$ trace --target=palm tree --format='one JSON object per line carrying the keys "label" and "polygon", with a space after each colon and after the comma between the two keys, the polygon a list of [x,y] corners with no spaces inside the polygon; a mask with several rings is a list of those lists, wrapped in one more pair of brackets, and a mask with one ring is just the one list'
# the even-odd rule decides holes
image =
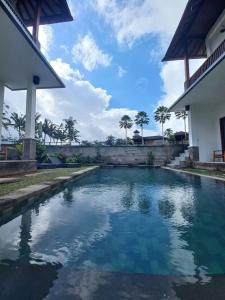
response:
{"label": "palm tree", "polygon": [[179,119],[183,119],[184,121],[185,138],[186,141],[187,130],[186,121],[188,116],[188,112],[184,111],[180,111],[182,112],[175,112],[176,118]]}
{"label": "palm tree", "polygon": [[77,122],[76,120],[71,117],[67,118],[69,119],[64,119],[65,125],[65,130],[67,137],[67,141],[68,139],[70,146],[73,141],[75,142],[79,142],[79,137],[78,139],[79,135],[78,137],[79,132],[76,128],[75,130],[75,125]]}
{"label": "palm tree", "polygon": [[154,118],[156,122],[159,122],[161,124],[162,128],[163,144],[164,142],[164,125],[167,120],[170,120],[171,116],[172,115],[168,112],[168,108],[164,106],[161,106],[156,110]]}
{"label": "palm tree", "polygon": [[44,134],[44,139],[43,139],[44,141],[44,145],[46,142],[46,136],[49,136],[51,124],[53,123],[48,119],[45,119],[42,125],[42,130]]}
{"label": "palm tree", "polygon": [[131,118],[129,117],[131,116],[125,115],[121,118],[121,119],[119,123],[120,128],[124,128],[125,129],[126,143],[127,145],[127,129],[128,129],[132,128],[133,124],[133,122]]}
{"label": "palm tree", "polygon": [[140,113],[139,111],[135,118],[135,123],[136,125],[141,127],[142,142],[142,146],[144,144],[143,133],[143,127],[144,125],[148,125],[150,121],[150,120],[146,112],[142,111]]}
{"label": "palm tree", "polygon": [[21,140],[23,135],[22,132],[26,131],[25,130],[25,115],[19,115],[18,113],[14,112],[12,114],[11,112],[10,120],[13,121],[9,124],[16,130],[17,130],[19,136],[19,140]]}
{"label": "palm tree", "polygon": [[10,124],[11,123],[9,118],[6,116],[8,116],[8,112],[9,106],[4,104],[3,117],[2,121],[2,125],[5,130],[8,130],[8,127]]}

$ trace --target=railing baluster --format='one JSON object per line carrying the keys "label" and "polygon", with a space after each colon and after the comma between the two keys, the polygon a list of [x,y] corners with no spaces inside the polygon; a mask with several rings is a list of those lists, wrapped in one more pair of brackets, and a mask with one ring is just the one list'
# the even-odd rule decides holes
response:
{"label": "railing baluster", "polygon": [[187,88],[188,88],[193,85],[195,81],[210,68],[213,64],[214,63],[222,56],[225,51],[225,39],[221,44],[212,54],[202,65],[191,77],[185,84]]}

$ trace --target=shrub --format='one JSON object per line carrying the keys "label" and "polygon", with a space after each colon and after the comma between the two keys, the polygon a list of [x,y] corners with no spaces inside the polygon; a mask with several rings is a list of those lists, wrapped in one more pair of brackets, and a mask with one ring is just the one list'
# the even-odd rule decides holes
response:
{"label": "shrub", "polygon": [[40,163],[47,162],[48,160],[47,149],[45,145],[38,141],[37,140],[36,149],[36,159],[38,163]]}
{"label": "shrub", "polygon": [[147,164],[153,166],[154,165],[155,157],[153,153],[151,152],[149,152],[148,155],[147,160]]}
{"label": "shrub", "polygon": [[21,143],[17,144],[16,145],[16,150],[20,158],[21,159],[23,155],[23,144]]}

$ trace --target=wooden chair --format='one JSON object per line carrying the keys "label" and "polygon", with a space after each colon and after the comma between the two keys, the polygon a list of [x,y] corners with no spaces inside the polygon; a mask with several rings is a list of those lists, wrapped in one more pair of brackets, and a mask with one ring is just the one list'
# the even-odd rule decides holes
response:
{"label": "wooden chair", "polygon": [[220,159],[221,161],[221,158],[224,163],[225,161],[225,151],[221,150],[217,150],[213,151],[213,160],[215,163],[217,159]]}
{"label": "wooden chair", "polygon": [[3,146],[0,151],[0,160],[7,160],[8,158],[8,148],[5,146]]}

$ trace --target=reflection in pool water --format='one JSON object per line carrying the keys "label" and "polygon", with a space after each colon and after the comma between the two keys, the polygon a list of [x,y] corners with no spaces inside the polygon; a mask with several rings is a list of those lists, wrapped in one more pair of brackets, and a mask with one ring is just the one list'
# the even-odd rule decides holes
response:
{"label": "reflection in pool water", "polygon": [[[203,178],[174,173],[169,171],[132,168],[119,168],[117,169],[102,169],[69,185],[61,192],[39,203],[19,214],[10,217],[0,228],[0,299],[12,299],[19,292],[21,299],[64,299],[107,299],[145,299],[151,295],[160,299],[187,299],[188,293],[192,294],[192,288],[209,297],[209,291],[220,292],[225,282],[223,276],[225,272],[225,191],[223,183]],[[216,299],[220,299],[218,294]]]}

